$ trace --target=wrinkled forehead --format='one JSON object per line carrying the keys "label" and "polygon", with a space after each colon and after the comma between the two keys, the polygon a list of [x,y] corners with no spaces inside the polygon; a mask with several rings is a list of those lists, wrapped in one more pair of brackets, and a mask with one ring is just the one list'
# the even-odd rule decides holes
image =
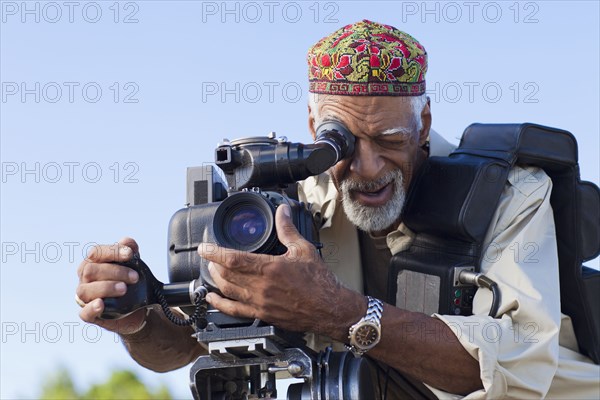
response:
{"label": "wrinkled forehead", "polygon": [[354,134],[358,136],[364,135],[371,136],[390,135],[416,133],[415,117],[410,97],[371,96],[314,95],[311,101],[311,109],[316,108],[313,112],[317,121],[335,120],[341,122]]}

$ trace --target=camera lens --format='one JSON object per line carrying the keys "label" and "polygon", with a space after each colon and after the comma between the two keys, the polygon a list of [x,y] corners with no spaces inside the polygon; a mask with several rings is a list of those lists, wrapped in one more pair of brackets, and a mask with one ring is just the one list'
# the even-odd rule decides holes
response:
{"label": "camera lens", "polygon": [[245,205],[243,206],[231,211],[227,216],[224,222],[224,228],[230,238],[236,243],[242,246],[246,246],[251,245],[260,240],[266,231],[267,221],[266,217],[261,210]]}
{"label": "camera lens", "polygon": [[217,244],[224,247],[251,252],[269,252],[277,242],[274,225],[275,206],[261,194],[250,192],[242,192],[227,197],[220,205],[214,214],[213,227]]}

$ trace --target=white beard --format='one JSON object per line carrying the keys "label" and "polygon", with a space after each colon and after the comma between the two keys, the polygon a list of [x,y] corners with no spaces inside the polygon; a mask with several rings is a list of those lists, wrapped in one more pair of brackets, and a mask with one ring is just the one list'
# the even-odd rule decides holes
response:
{"label": "white beard", "polygon": [[[391,226],[399,218],[405,202],[406,194],[403,185],[403,176],[401,170],[398,169],[387,173],[382,177],[376,181],[362,181],[350,179],[346,179],[341,182],[340,189],[342,197],[342,206],[349,220],[360,229],[367,232],[374,232],[381,231]],[[354,200],[351,195],[352,190],[368,192],[376,190],[382,187],[392,182],[394,183],[392,198],[385,205],[378,207],[373,207],[361,205],[358,201]]]}

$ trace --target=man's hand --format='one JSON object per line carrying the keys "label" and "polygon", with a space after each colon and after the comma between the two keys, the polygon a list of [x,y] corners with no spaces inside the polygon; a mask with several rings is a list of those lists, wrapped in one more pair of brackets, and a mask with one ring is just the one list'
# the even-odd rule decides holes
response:
{"label": "man's hand", "polygon": [[360,319],[366,312],[366,301],[363,296],[344,287],[321,259],[315,247],[301,236],[291,221],[289,206],[281,205],[276,212],[276,227],[279,241],[288,248],[286,253],[280,256],[243,252],[219,247],[208,243],[201,244],[198,249],[199,255],[210,262],[208,268],[214,281],[225,297],[212,293],[208,294],[207,301],[222,312],[233,316],[257,318],[288,330],[319,333],[345,341],[348,334],[348,327]]}
{"label": "man's hand", "polygon": [[130,334],[138,331],[142,326],[146,313],[145,309],[138,310],[130,315],[118,320],[104,320],[99,318],[104,309],[103,297],[119,297],[125,295],[127,288],[126,284],[133,284],[137,282],[139,277],[137,272],[129,268],[116,264],[116,263],[129,261],[139,250],[137,243],[132,238],[125,238],[113,245],[99,245],[94,247],[78,268],[79,284],[76,290],[77,295],[85,304],[80,313],[80,317],[83,321],[97,325],[120,334]]}
{"label": "man's hand", "polygon": [[[118,264],[128,261],[139,251],[137,243],[132,238],[125,238],[113,245],[102,245],[96,246],[78,268],[79,284],[76,291],[77,296],[86,304],[80,312],[81,319],[117,333],[122,337],[125,346],[131,355],[140,365],[158,372],[164,372],[179,368],[189,363],[205,351],[192,336],[193,329],[188,326],[184,327],[177,326],[168,321],[162,312],[143,309],[138,310],[126,317],[116,320],[104,320],[99,318],[104,309],[104,298],[124,296],[128,284],[135,284],[139,279],[138,273],[132,269]],[[172,311],[181,317],[178,311]]]}

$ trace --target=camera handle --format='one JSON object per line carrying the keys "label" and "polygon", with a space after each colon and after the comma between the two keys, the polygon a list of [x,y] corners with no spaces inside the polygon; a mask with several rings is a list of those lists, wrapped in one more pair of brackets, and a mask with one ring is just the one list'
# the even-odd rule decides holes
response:
{"label": "camera handle", "polygon": [[[185,326],[196,324],[201,328],[206,327],[206,304],[204,300],[208,290],[202,285],[198,279],[188,282],[164,284],[155,278],[147,264],[140,258],[139,254],[134,254],[131,260],[119,264],[137,271],[140,278],[136,284],[128,285],[126,293],[120,297],[104,298],[105,309],[101,315],[101,319],[120,319],[139,309],[159,304],[167,318],[173,323],[180,326]],[[188,306],[191,305],[196,306],[193,315],[187,319],[180,318],[173,313],[169,307],[178,306]]]}

